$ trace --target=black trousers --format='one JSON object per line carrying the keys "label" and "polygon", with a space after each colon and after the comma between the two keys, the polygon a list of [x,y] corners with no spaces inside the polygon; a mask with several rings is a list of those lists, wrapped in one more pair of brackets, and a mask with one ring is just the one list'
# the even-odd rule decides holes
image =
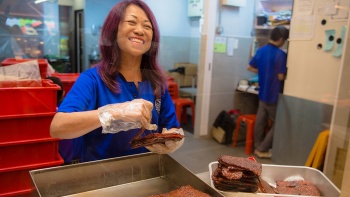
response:
{"label": "black trousers", "polygon": [[[269,104],[264,102],[260,100],[254,127],[254,147],[258,150],[264,152],[265,152],[272,148],[273,140],[274,126],[276,114],[277,107],[277,103],[275,104]],[[272,124],[269,131],[266,134],[266,129],[268,125],[268,120],[271,120]]]}

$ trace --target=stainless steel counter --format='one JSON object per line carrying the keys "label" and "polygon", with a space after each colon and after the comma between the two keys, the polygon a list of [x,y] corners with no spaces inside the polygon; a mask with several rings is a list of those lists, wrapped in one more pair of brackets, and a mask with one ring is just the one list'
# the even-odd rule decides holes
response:
{"label": "stainless steel counter", "polygon": [[97,161],[43,169],[30,171],[30,175],[33,183],[33,187],[36,187],[36,196],[66,196],[77,197],[82,196],[86,197],[93,196],[102,196],[106,197],[111,196],[122,196],[145,197],[156,194],[165,193],[176,189],[181,186],[189,185],[214,197],[223,195],[188,170],[168,155],[161,155],[150,153]]}
{"label": "stainless steel counter", "polygon": [[[210,175],[213,169],[217,168],[217,162],[213,162],[208,165],[209,171],[197,174],[191,172],[168,155],[161,155],[150,153],[117,158],[77,164],[29,171],[37,196],[60,196],[79,197],[102,196],[106,197],[111,196],[121,196],[146,197],[152,195],[164,193],[174,190],[181,186],[189,185],[214,197],[218,196],[235,197],[249,197],[264,196],[268,197],[275,196],[272,194],[229,192],[225,192],[217,190],[212,186]],[[262,178],[268,182],[273,182],[277,180],[283,180],[291,176],[300,176],[313,182],[319,189],[323,196],[332,197],[339,197],[340,191],[319,171],[312,168],[301,166],[293,166],[267,165],[263,164]],[[279,196],[292,196],[288,195],[279,194]]]}

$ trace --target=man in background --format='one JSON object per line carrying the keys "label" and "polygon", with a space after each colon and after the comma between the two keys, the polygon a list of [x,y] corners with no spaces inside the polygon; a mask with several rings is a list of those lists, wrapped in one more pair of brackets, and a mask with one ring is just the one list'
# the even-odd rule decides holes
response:
{"label": "man in background", "polygon": [[[278,26],[272,30],[268,44],[258,49],[255,55],[251,60],[247,68],[250,72],[258,73],[259,91],[259,105],[254,127],[254,148],[255,146],[254,154],[261,158],[271,158],[272,154],[270,150],[272,148],[274,127],[278,97],[279,93],[282,93],[283,87],[283,82],[287,71],[286,64],[287,54],[279,48],[282,47],[289,36],[289,30],[282,26]],[[271,120],[272,124],[268,133],[265,132],[268,120]]]}

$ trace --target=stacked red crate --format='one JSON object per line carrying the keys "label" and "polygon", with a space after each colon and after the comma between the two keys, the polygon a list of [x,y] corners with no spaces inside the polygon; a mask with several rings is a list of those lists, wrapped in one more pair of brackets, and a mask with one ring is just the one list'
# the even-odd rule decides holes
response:
{"label": "stacked red crate", "polygon": [[57,91],[60,87],[49,80],[44,80],[37,81],[0,81],[0,160],[0,196],[9,196],[30,195],[32,188],[29,171],[42,168],[57,166],[63,164],[63,160],[58,152],[58,145],[59,139],[51,138],[49,132],[50,123],[56,111],[57,97]]}

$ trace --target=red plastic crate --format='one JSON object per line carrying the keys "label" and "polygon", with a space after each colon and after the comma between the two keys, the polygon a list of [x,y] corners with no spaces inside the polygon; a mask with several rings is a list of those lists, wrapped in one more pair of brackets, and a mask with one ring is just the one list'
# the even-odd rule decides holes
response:
{"label": "red plastic crate", "polygon": [[[34,188],[31,189],[28,189],[20,190],[9,193],[8,193],[4,196],[20,197],[33,197],[35,193],[32,192],[36,189]],[[0,197],[2,196],[0,193]]]}
{"label": "red plastic crate", "polygon": [[48,162],[40,163],[32,165],[23,166],[20,168],[13,169],[9,168],[8,170],[0,172],[0,197],[6,196],[30,196],[34,188],[33,187],[29,171],[43,168],[59,166],[63,164],[64,162],[60,155],[56,154],[55,160]]}
{"label": "red plastic crate", "polygon": [[55,112],[49,112],[51,113],[33,114],[28,114],[16,116],[6,116],[0,117],[0,145],[5,144],[16,143],[21,141],[30,140],[34,140],[45,139],[50,138],[50,125],[54,115],[55,115]]}
{"label": "red plastic crate", "polygon": [[[40,82],[36,84],[31,81],[0,81],[0,116],[27,114],[37,113],[56,112],[57,102],[57,91],[61,88],[50,80],[45,79]],[[20,85],[22,87],[16,87]]]}
{"label": "red plastic crate", "polygon": [[48,138],[41,140],[21,141],[21,142],[5,144],[0,145],[0,172],[4,171],[8,171],[10,169],[20,168],[23,166],[36,165],[34,164],[41,163],[52,162],[57,159],[59,139],[53,138]]}
{"label": "red plastic crate", "polygon": [[42,79],[45,79],[47,75],[47,73],[48,61],[45,59],[20,59],[12,58],[8,58],[1,62],[2,67],[3,66],[7,66],[15,64],[22,63],[28,61],[37,60],[38,62],[40,74]]}
{"label": "red plastic crate", "polygon": [[54,73],[50,76],[54,76],[59,78],[62,82],[65,93],[66,95],[69,92],[76,80],[80,75],[80,73]]}

